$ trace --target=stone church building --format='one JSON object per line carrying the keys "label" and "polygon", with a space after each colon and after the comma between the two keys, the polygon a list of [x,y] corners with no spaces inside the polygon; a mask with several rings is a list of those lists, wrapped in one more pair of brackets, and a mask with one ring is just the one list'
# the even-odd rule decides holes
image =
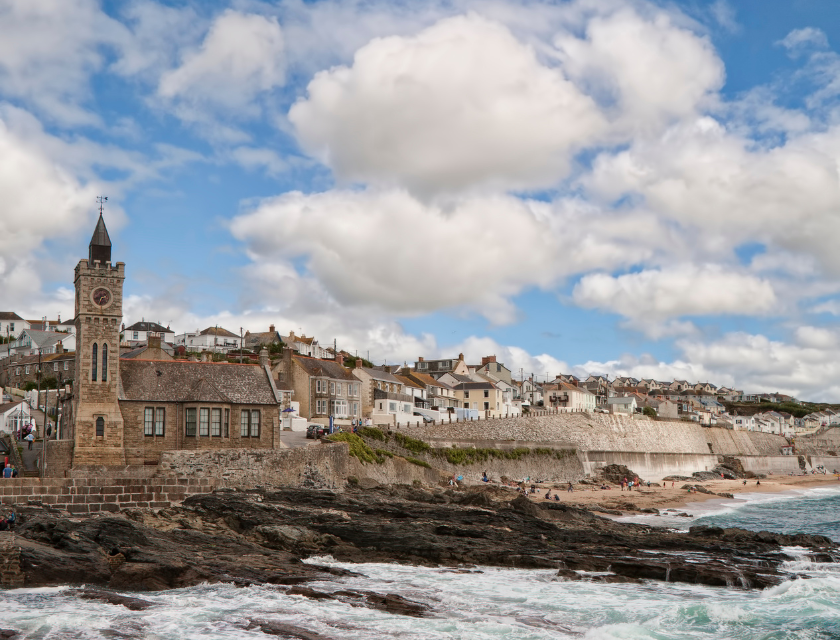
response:
{"label": "stone church building", "polygon": [[111,242],[103,219],[100,214],[89,248],[89,258],[81,260],[75,268],[76,355],[73,394],[64,398],[60,439],[49,443],[46,456],[47,475],[60,475],[69,468],[95,466],[156,465],[163,451],[238,448],[279,448],[279,412],[281,397],[272,378],[267,356],[258,364],[236,364],[183,361],[166,359],[120,358],[120,329],[122,322],[125,263],[111,261]]}

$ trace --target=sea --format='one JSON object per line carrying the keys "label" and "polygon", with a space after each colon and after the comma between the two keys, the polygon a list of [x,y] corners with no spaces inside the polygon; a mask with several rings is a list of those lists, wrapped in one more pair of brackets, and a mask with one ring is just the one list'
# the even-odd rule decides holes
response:
{"label": "sea", "polygon": [[[359,575],[313,582],[310,586],[323,592],[351,589],[395,594],[430,605],[431,614],[424,618],[407,617],[331,600],[316,600],[286,594],[283,587],[207,585],[154,593],[133,594],[156,604],[145,611],[130,611],[123,607],[75,598],[69,587],[0,591],[0,628],[19,630],[19,638],[34,639],[251,639],[275,637],[247,627],[252,619],[275,621],[294,626],[327,639],[478,640],[536,640],[569,638],[599,640],[730,640],[840,640],[840,564],[810,563],[799,548],[789,548],[791,580],[762,591],[654,582],[639,584],[607,584],[563,581],[550,570],[521,570],[481,567],[458,570],[389,564],[348,564],[326,557],[309,558],[310,563],[348,569]],[[696,524],[743,527],[748,529],[822,534],[840,542],[840,486],[774,494],[744,494],[724,503],[702,503],[682,509],[695,517],[669,515],[641,519],[645,522],[680,530]]]}

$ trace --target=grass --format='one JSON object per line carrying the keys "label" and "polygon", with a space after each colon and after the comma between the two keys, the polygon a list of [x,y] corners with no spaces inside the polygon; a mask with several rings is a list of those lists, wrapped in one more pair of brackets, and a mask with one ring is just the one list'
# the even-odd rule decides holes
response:
{"label": "grass", "polygon": [[384,459],[385,457],[389,458],[393,458],[395,454],[389,451],[382,449],[377,448],[375,451],[376,455]]}
{"label": "grass", "polygon": [[428,462],[415,458],[411,457],[407,457],[406,460],[411,463],[425,468],[431,468],[431,466]]}
{"label": "grass", "polygon": [[331,442],[347,442],[349,446],[349,453],[364,463],[380,463],[384,462],[384,457],[377,454],[371,447],[366,444],[362,438],[355,434],[342,432],[331,435],[327,439]]}
{"label": "grass", "polygon": [[426,453],[431,450],[431,446],[427,443],[421,440],[409,437],[401,433],[396,433],[394,436],[399,445],[405,449],[413,453],[418,454]]}
{"label": "grass", "polygon": [[364,427],[359,429],[357,433],[364,437],[370,438],[384,442],[388,442],[388,436],[379,429],[374,427]]}

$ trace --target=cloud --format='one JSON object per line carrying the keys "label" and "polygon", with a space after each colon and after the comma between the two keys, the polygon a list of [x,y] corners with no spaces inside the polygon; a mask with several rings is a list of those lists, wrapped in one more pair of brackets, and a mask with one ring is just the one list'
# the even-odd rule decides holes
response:
{"label": "cloud", "polygon": [[571,33],[561,33],[554,39],[565,72],[577,83],[585,87],[609,109],[616,137],[639,132],[659,132],[679,119],[693,116],[716,101],[716,92],[722,87],[725,77],[724,66],[709,40],[682,26],[677,25],[671,15],[659,10],[645,18],[632,8],[625,8],[594,16],[585,24],[584,37],[577,37]]}
{"label": "cloud", "polygon": [[35,2],[27,0],[6,0],[0,4],[0,93],[6,97],[22,100],[43,115],[63,125],[73,126],[99,124],[99,116],[84,106],[91,100],[90,76],[103,68],[103,48],[116,46],[125,31],[121,24],[111,19],[99,9],[99,3],[93,0],[46,0]]}
{"label": "cloud", "polygon": [[158,95],[164,99],[180,101],[180,113],[186,117],[202,107],[215,107],[241,115],[242,111],[252,114],[256,111],[253,102],[258,95],[282,86],[285,80],[285,63],[283,34],[277,20],[254,14],[246,14],[226,9],[212,24],[200,47],[184,55],[181,66],[162,75],[158,88]]}
{"label": "cloud", "polygon": [[655,223],[640,216],[629,224],[571,199],[547,203],[504,195],[464,197],[447,206],[428,204],[400,189],[336,190],[311,195],[293,192],[259,202],[253,211],[237,216],[230,224],[232,234],[246,243],[249,256],[256,265],[273,264],[283,273],[293,261],[319,280],[334,299],[347,306],[372,305],[398,315],[414,315],[442,309],[466,309],[499,324],[514,321],[517,313],[509,298],[530,287],[550,288],[568,275],[605,265],[626,266],[650,256],[650,244],[640,246],[640,240],[652,235],[655,243],[668,244],[667,234],[659,234]]}
{"label": "cloud", "polygon": [[375,39],[356,52],[352,67],[342,66],[318,73],[308,86],[308,96],[298,101],[288,113],[303,147],[330,167],[340,180],[404,186],[419,193],[457,191],[484,184],[503,189],[552,186],[568,173],[571,154],[596,140],[606,126],[595,104],[562,75],[562,71],[541,65],[532,49],[518,41],[506,27],[472,14],[446,19],[412,37],[395,36]]}
{"label": "cloud", "polygon": [[822,49],[828,47],[828,40],[826,35],[821,29],[810,27],[795,29],[790,32],[781,40],[777,43],[788,49],[792,53],[796,53],[806,47],[812,47]]}
{"label": "cloud", "polygon": [[820,268],[831,274],[840,273],[840,257],[832,241],[840,232],[840,219],[835,215],[840,206],[840,177],[836,147],[840,140],[840,128],[832,127],[820,132],[789,136],[783,145],[764,149],[750,140],[729,132],[722,124],[710,117],[702,117],[673,127],[656,139],[638,140],[626,150],[602,153],[594,162],[592,174],[582,180],[590,195],[606,204],[633,197],[638,206],[675,225],[678,234],[692,237],[692,253],[707,260],[729,258],[734,247],[747,242],[758,242],[815,259]]}
{"label": "cloud", "polygon": [[710,315],[763,315],[772,312],[778,303],[770,282],[748,274],[727,271],[719,266],[680,265],[672,268],[654,269],[617,276],[602,274],[586,274],[575,287],[572,294],[573,302],[585,308],[598,309],[619,314],[642,323],[654,323],[683,316]]}

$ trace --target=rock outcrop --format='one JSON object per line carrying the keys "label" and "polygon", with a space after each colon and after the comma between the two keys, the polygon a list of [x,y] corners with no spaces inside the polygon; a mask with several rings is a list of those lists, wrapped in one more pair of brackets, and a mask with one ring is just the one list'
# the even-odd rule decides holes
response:
{"label": "rock outcrop", "polygon": [[[494,486],[460,491],[395,486],[370,490],[350,489],[342,493],[300,489],[237,492],[229,490],[189,497],[181,507],[74,518],[34,506],[20,511],[16,537],[20,550],[20,565],[27,587],[81,583],[121,590],[155,590],[188,586],[204,582],[259,583],[293,586],[342,571],[300,562],[304,558],[325,553],[346,562],[394,562],[441,566],[485,565],[558,570],[564,579],[595,579],[613,582],[649,579],[754,588],[776,584],[789,577],[779,568],[787,558],[781,547],[797,545],[811,550],[816,558],[837,558],[837,544],[822,536],[795,536],[731,529],[694,528],[687,534],[609,520],[563,503],[535,503]],[[299,588],[300,596],[340,598],[361,606],[376,607],[406,615],[425,615],[422,606],[395,596],[352,591],[325,593]],[[102,598],[101,592],[85,592],[80,596]],[[143,607],[142,601],[118,603]]]}

